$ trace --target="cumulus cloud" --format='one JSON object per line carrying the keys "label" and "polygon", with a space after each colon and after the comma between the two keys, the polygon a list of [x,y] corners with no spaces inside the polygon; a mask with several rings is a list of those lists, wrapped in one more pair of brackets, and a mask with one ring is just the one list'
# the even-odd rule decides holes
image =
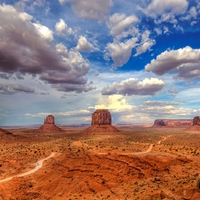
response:
{"label": "cumulus cloud", "polygon": [[112,0],[100,0],[102,1],[96,0],[86,0],[82,1],[78,0],[59,0],[60,3],[63,4],[67,2],[71,3],[73,11],[74,11],[76,15],[80,18],[85,18],[93,20],[102,21],[106,20],[107,16],[109,13],[110,8],[112,4]]}
{"label": "cumulus cloud", "polygon": [[200,61],[200,49],[192,49],[191,47],[187,46],[187,47],[176,50],[166,51],[157,56],[155,60],[154,58],[149,65],[148,63],[145,67],[145,70],[150,72],[151,71],[156,74],[158,75],[162,75],[172,70],[173,70],[174,73],[178,73],[178,78],[183,79],[187,79],[196,78],[200,76],[200,71],[199,67]]}
{"label": "cumulus cloud", "polygon": [[78,51],[87,52],[87,53],[92,52],[98,50],[97,48],[96,48],[89,42],[87,40],[84,36],[80,36],[78,42],[77,46],[76,47],[76,48]]}
{"label": "cumulus cloud", "polygon": [[59,22],[56,23],[55,28],[58,35],[64,36],[72,34],[75,34],[75,30],[74,32],[71,27],[70,29],[62,18],[61,20],[60,18]]}
{"label": "cumulus cloud", "polygon": [[107,96],[101,96],[98,100],[97,104],[95,105],[95,109],[107,109],[111,110],[115,112],[124,112],[128,110],[131,110],[132,108],[132,107],[126,100],[123,95],[115,94],[117,95]]}
{"label": "cumulus cloud", "polygon": [[38,23],[33,23],[33,24],[36,28],[36,29],[41,37],[42,38],[46,40],[51,42],[52,40],[53,42],[53,33],[49,28]]}
{"label": "cumulus cloud", "polygon": [[149,38],[150,34],[151,34],[149,30],[147,30],[142,34],[142,38],[141,43],[136,49],[136,54],[133,56],[137,56],[145,52],[150,49],[154,44],[155,46],[156,41],[153,39],[151,39]]}
{"label": "cumulus cloud", "polygon": [[133,78],[129,78],[129,79],[119,82],[114,82],[113,84],[109,85],[105,88],[102,90],[102,94],[105,95],[119,94],[131,96],[129,95],[154,95],[159,91],[165,86],[165,83],[163,81],[156,78],[147,79],[149,78],[147,78],[142,81],[140,81],[137,79]]}
{"label": "cumulus cloud", "polygon": [[121,13],[116,13],[111,16],[110,17],[108,21],[107,25],[110,30],[110,34],[114,37],[118,38],[119,40],[122,37],[127,37],[129,35],[133,35],[133,34],[138,32],[138,31],[134,26],[135,23],[139,21],[139,20],[135,15],[127,16],[125,14]]}
{"label": "cumulus cloud", "polygon": [[[80,84],[80,88],[84,88],[84,85],[87,85],[87,80],[85,77],[89,70],[89,65],[88,61],[84,59],[78,51],[74,50],[69,50],[62,44],[54,45],[52,39],[53,41],[53,34],[51,30],[44,26],[38,23],[31,23],[32,16],[24,12],[19,12],[13,6],[2,4],[4,5],[0,5],[0,41],[1,39],[0,48],[0,71],[6,78],[5,74],[14,76],[19,77],[18,75],[19,73],[21,78],[23,75],[30,74],[34,77],[38,75],[40,79],[47,83],[54,84],[62,83],[60,84],[76,84],[77,88]],[[61,78],[58,77],[62,74]],[[77,90],[80,92],[80,89]]]}
{"label": "cumulus cloud", "polygon": [[17,84],[0,84],[0,94],[5,94],[10,95],[15,94],[20,92],[27,93],[34,93],[34,89],[31,88],[23,85]]}
{"label": "cumulus cloud", "polygon": [[177,21],[175,18],[176,16],[185,14],[189,4],[187,1],[188,0],[178,0],[174,1],[174,0],[163,1],[157,0],[153,0],[148,6],[146,9],[139,7],[138,8],[142,11],[148,16],[151,17],[157,21],[157,23],[166,22],[173,23],[177,23]]}
{"label": "cumulus cloud", "polygon": [[198,14],[197,8],[193,6],[193,8],[192,6],[186,16],[185,16],[180,19],[184,20],[187,20],[196,19]]}
{"label": "cumulus cloud", "polygon": [[124,42],[122,42],[108,43],[106,47],[107,52],[106,57],[111,57],[114,62],[114,67],[120,67],[127,63],[131,55],[132,51],[132,49],[136,46],[137,38],[132,38],[128,40],[127,40]]}

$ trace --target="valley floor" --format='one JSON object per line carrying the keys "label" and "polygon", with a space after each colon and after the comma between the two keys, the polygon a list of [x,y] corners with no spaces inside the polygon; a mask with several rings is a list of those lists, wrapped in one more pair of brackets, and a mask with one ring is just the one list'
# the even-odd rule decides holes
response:
{"label": "valley floor", "polygon": [[120,127],[121,134],[101,135],[97,134],[92,136],[85,135],[82,128],[75,128],[65,128],[65,133],[45,134],[40,134],[22,129],[17,129],[9,130],[14,135],[0,135],[0,200],[59,200],[72,200],[76,199],[97,200],[109,199],[116,200],[153,200],[168,199],[183,200],[181,199],[195,200],[200,199],[200,178],[199,174],[200,168],[200,132],[190,132],[183,129],[170,128],[172,129],[136,127]]}

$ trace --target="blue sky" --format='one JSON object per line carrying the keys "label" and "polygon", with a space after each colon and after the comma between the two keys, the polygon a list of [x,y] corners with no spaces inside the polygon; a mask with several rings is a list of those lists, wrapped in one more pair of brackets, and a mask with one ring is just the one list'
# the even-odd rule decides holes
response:
{"label": "blue sky", "polygon": [[56,0],[52,1],[42,0],[22,0],[18,1],[8,0],[3,0],[0,6],[0,126],[11,125],[18,125],[41,124],[48,114],[53,114],[57,124],[89,124],[91,120],[91,115],[96,109],[105,108],[111,112],[113,123],[152,123],[157,118],[182,119],[190,119],[200,115],[200,102],[199,98],[200,88],[200,0],[138,0],[134,1],[108,0]]}

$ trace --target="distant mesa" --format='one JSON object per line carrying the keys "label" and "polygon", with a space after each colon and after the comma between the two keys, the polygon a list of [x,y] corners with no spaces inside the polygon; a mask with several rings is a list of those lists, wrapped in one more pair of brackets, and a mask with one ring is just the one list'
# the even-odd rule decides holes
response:
{"label": "distant mesa", "polygon": [[112,120],[110,112],[106,109],[97,109],[92,115],[92,117],[91,126],[84,131],[84,133],[88,135],[103,134],[108,134],[119,133],[120,131],[113,126],[110,124],[112,124]]}
{"label": "distant mesa", "polygon": [[193,123],[192,126],[187,130],[196,131],[200,131],[200,116],[197,116],[193,118]]}
{"label": "distant mesa", "polygon": [[46,133],[54,133],[63,132],[63,130],[55,125],[54,115],[53,117],[53,115],[49,115],[45,118],[47,119],[44,119],[44,123],[38,130],[39,132]]}
{"label": "distant mesa", "polygon": [[193,123],[191,119],[156,119],[154,122],[153,128],[154,127],[169,127],[173,128],[180,127],[186,127],[184,128],[192,126],[192,122]]}

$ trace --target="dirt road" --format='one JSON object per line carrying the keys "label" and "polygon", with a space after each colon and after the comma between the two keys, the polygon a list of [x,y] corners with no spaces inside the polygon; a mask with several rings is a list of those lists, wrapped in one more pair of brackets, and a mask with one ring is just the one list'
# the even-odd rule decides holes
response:
{"label": "dirt road", "polygon": [[49,159],[55,156],[56,153],[54,152],[52,152],[49,156],[36,162],[36,164],[35,168],[31,170],[24,173],[13,176],[0,180],[0,184],[2,182],[4,182],[8,181],[15,177],[21,177],[29,175],[36,172],[38,170],[43,166],[43,163],[44,161]]}

